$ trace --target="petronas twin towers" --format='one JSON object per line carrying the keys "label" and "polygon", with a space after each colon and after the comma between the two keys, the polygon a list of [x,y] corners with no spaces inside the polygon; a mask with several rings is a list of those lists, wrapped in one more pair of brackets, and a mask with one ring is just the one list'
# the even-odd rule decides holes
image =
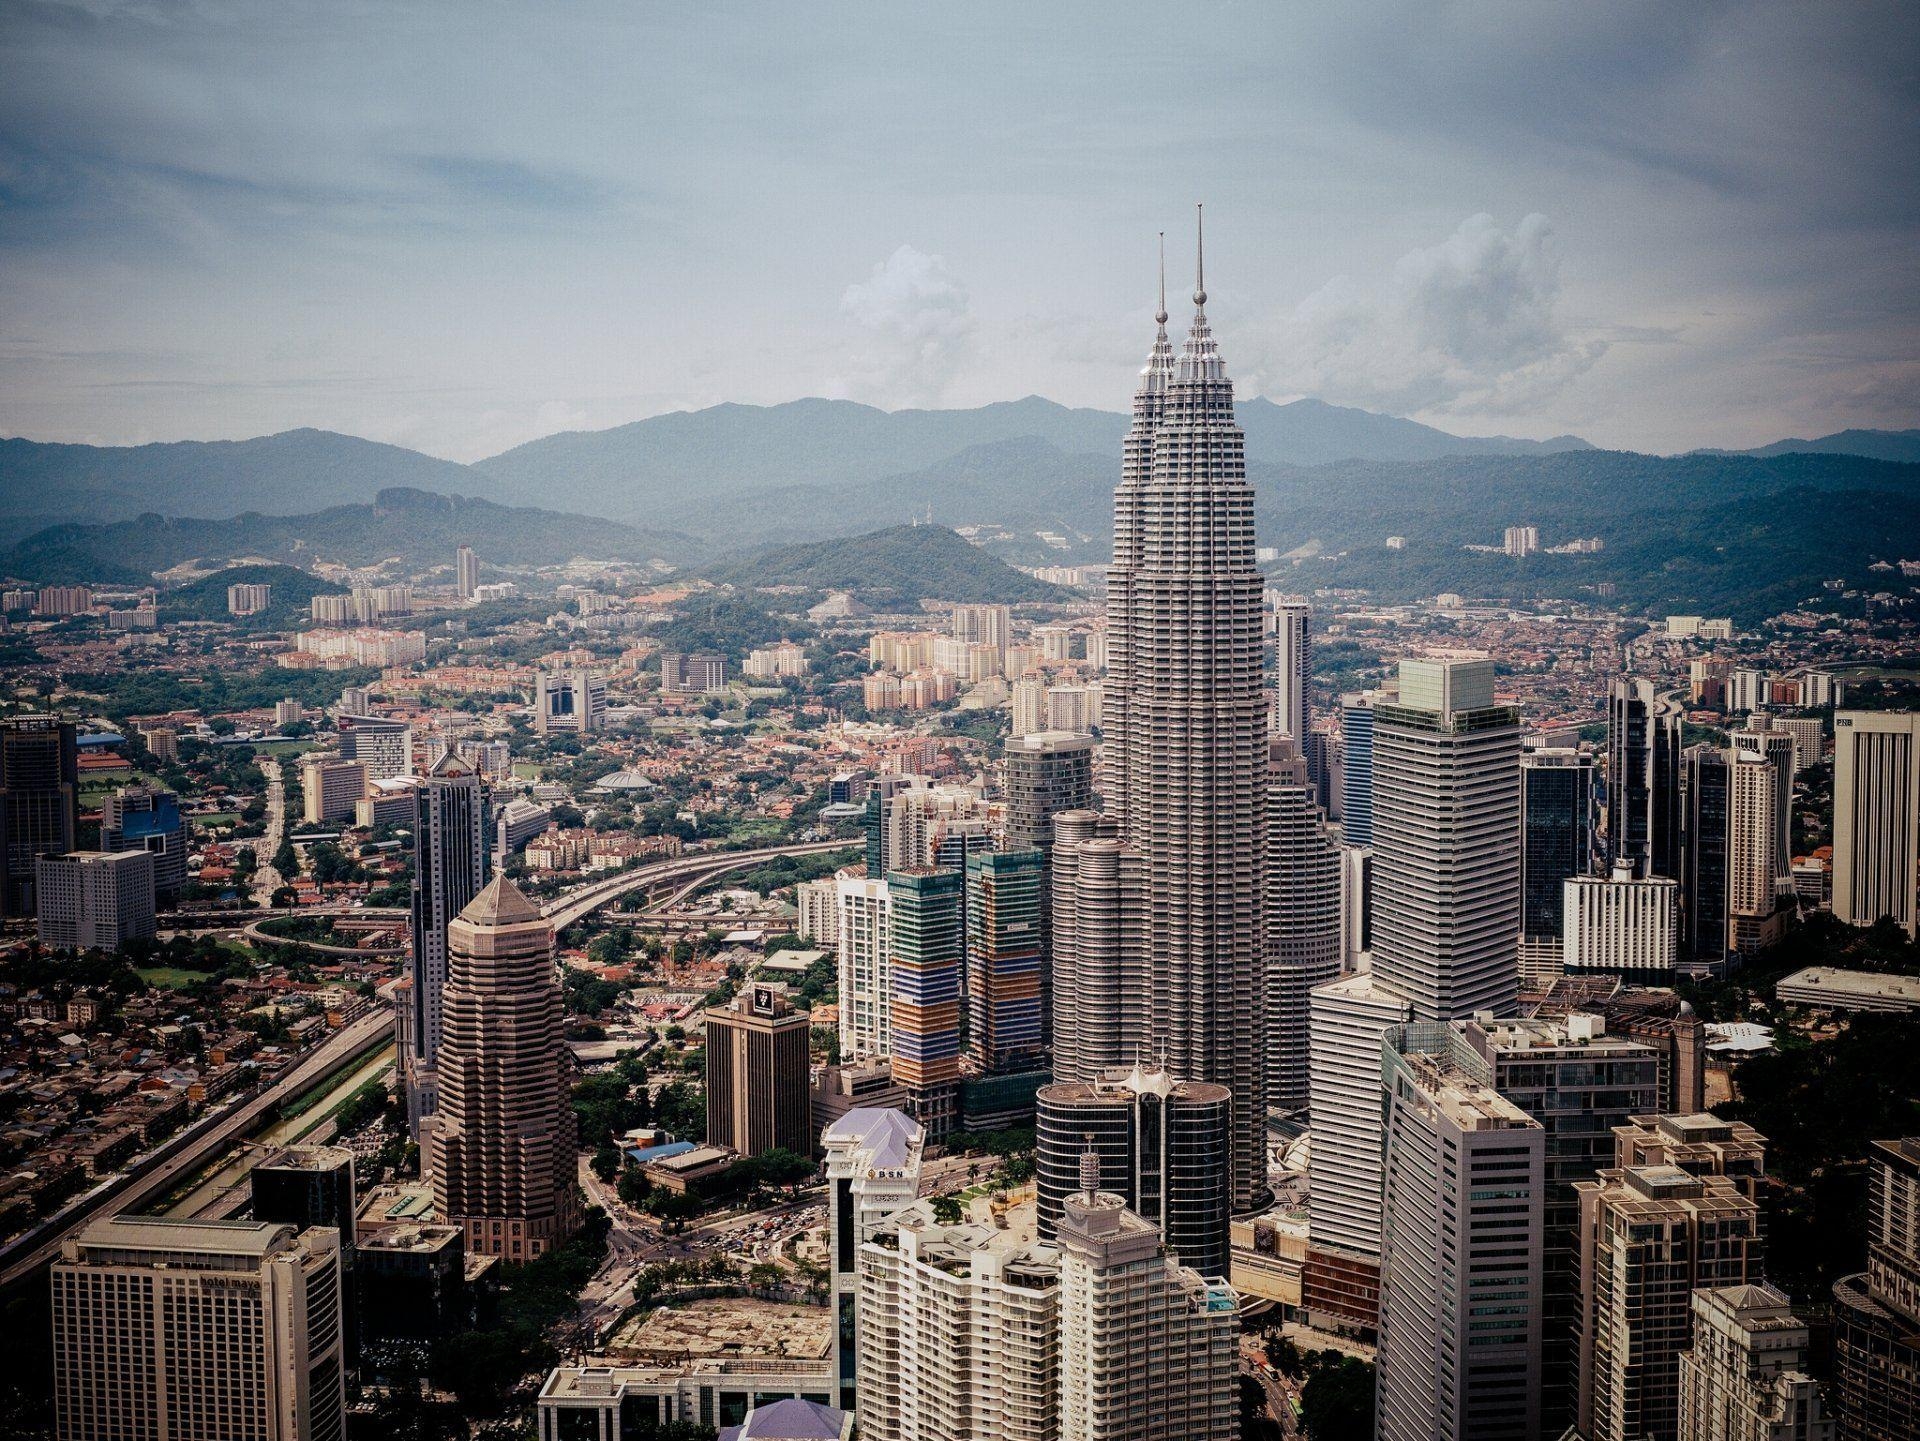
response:
{"label": "petronas twin towers", "polygon": [[[1134,400],[1115,505],[1115,546],[1108,582],[1108,680],[1104,704],[1106,813],[1088,838],[1068,844],[1055,873],[1055,903],[1070,923],[1057,933],[1054,973],[1057,1080],[1089,1080],[1108,1067],[1157,1060],[1176,1078],[1225,1084],[1233,1093],[1232,1187],[1236,1209],[1252,1207],[1264,1193],[1264,1097],[1261,872],[1266,751],[1262,658],[1262,578],[1255,567],[1254,497],[1245,474],[1244,437],[1235,422],[1233,392],[1206,317],[1203,252],[1197,264],[1193,322],[1177,357],[1169,342],[1163,281],[1158,333]],[[1118,868],[1123,884],[1076,890],[1076,846],[1112,852],[1116,840],[1131,863]]]}

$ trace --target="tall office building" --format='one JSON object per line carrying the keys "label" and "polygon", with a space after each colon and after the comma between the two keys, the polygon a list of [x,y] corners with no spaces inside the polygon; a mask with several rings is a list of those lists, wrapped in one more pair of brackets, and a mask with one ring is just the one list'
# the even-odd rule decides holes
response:
{"label": "tall office building", "polygon": [[64,1241],[51,1270],[55,1436],[61,1441],[247,1437],[259,1441],[339,1441],[346,1435],[340,1246],[336,1232],[255,1221],[189,1221],[123,1215],[94,1222]]}
{"label": "tall office building", "polygon": [[1517,711],[1494,703],[1492,661],[1402,661],[1400,701],[1376,707],[1374,743],[1376,786],[1374,841],[1373,971],[1376,983],[1410,1002],[1415,1020],[1446,1020],[1480,1011],[1511,1014],[1517,993],[1520,914],[1520,733]]}
{"label": "tall office building", "polygon": [[412,918],[406,1046],[402,1064],[410,1128],[417,1141],[421,1122],[437,1105],[435,1069],[442,1033],[442,999],[448,973],[447,928],[483,888],[487,875],[486,796],[476,771],[467,763],[450,754],[442,756],[413,794],[415,853],[411,898]]}
{"label": "tall office building", "polygon": [[838,1024],[841,1055],[848,1060],[892,1055],[892,997],[889,973],[890,959],[891,896],[886,880],[867,877],[839,877],[835,879],[836,901]]}
{"label": "tall office building", "polygon": [[1768,712],[1756,712],[1749,715],[1746,729],[1733,732],[1731,739],[1735,753],[1750,752],[1761,756],[1774,767],[1774,808],[1776,880],[1790,883],[1793,843],[1792,808],[1796,748],[1792,735],[1777,723]]}
{"label": "tall office building", "polygon": [[1690,1441],[1833,1441],[1835,1424],[1825,1411],[1818,1382],[1808,1372],[1810,1341],[1808,1326],[1793,1315],[1787,1294],[1763,1283],[1694,1291],[1692,1301],[1692,1345],[1679,1358],[1678,1436]]}
{"label": "tall office building", "polygon": [[310,826],[352,819],[358,802],[368,794],[368,775],[363,762],[309,757],[302,766],[303,821]]}
{"label": "tall office building", "polygon": [[144,851],[107,852],[77,851],[58,856],[40,856],[35,863],[38,933],[41,944],[53,950],[114,950],[131,940],[151,938],[156,934],[154,871],[152,855]]}
{"label": "tall office building", "polygon": [[1726,959],[1729,933],[1728,866],[1730,760],[1728,751],[1706,744],[1689,748],[1685,756],[1686,790],[1682,887],[1682,955],[1691,966],[1718,968]]}
{"label": "tall office building", "polygon": [[1275,782],[1268,788],[1268,820],[1264,866],[1266,893],[1263,921],[1268,1017],[1266,1025],[1268,1105],[1297,1110],[1308,1103],[1310,994],[1313,988],[1337,978],[1341,971],[1340,895],[1340,854],[1307,785]]}
{"label": "tall office building", "polygon": [[1290,737],[1304,747],[1311,722],[1310,685],[1311,673],[1310,606],[1305,599],[1285,598],[1276,602],[1273,608],[1275,643],[1275,678],[1273,702],[1269,715],[1269,732]]}
{"label": "tall office building", "polygon": [[537,734],[589,734],[602,730],[605,724],[606,684],[604,677],[584,668],[569,668],[537,674],[534,684],[534,727]]}
{"label": "tall office building", "polygon": [[[1197,270],[1194,318],[1180,357],[1173,361],[1162,324],[1135,405],[1115,501],[1115,551],[1108,577],[1109,674],[1103,723],[1108,729],[1109,804],[1124,842],[1141,857],[1148,1044],[1176,1076],[1227,1085],[1237,1108],[1232,1174],[1236,1204],[1250,1208],[1264,1192],[1264,1079],[1261,1073],[1260,847],[1265,769],[1261,577],[1254,564],[1253,494],[1245,479],[1244,438],[1234,422],[1233,393],[1206,318],[1202,267]],[[1056,972],[1078,959],[1056,954]]]}
{"label": "tall office building", "polygon": [[968,858],[966,870],[966,959],[970,1049],[980,1069],[990,1075],[1037,1067],[1043,1059],[1045,857],[1039,850],[976,853]]}
{"label": "tall office building", "polygon": [[1374,776],[1373,761],[1374,693],[1343,696],[1341,718],[1342,753],[1341,818],[1344,842],[1355,847],[1370,847],[1373,843],[1373,822]]}
{"label": "tall office building", "polygon": [[1920,713],[1840,711],[1835,716],[1833,847],[1833,912],[1840,920],[1863,927],[1889,916],[1912,937],[1920,933],[1920,907],[1916,907],[1916,875],[1920,873]]}
{"label": "tall office building", "polygon": [[725,684],[725,658],[713,652],[679,653],[663,652],[661,656],[662,691],[692,694],[702,694],[722,689]]}
{"label": "tall office building", "polygon": [[1728,949],[1746,956],[1773,944],[1783,933],[1788,908],[1781,901],[1791,895],[1790,866],[1783,885],[1778,817],[1781,768],[1776,758],[1754,748],[1735,748],[1730,757],[1728,788]]}
{"label": "tall office building", "polygon": [[1005,748],[1006,842],[1007,850],[1050,852],[1053,842],[1053,817],[1063,811],[1090,809],[1093,803],[1092,776],[1094,741],[1090,735],[1042,731],[1011,739]]}
{"label": "tall office building", "polygon": [[471,601],[479,584],[480,564],[476,554],[470,545],[462,544],[456,550],[456,587],[459,598]]}
{"label": "tall office building", "polygon": [[1678,957],[1678,882],[1665,876],[1641,877],[1627,864],[1617,864],[1609,876],[1579,876],[1565,880],[1562,967],[1567,975],[1606,971],[1656,984],[1672,979]]}
{"label": "tall office building", "polygon": [[1236,1301],[1222,1280],[1207,1280],[1194,1268],[1172,1264],[1162,1252],[1159,1228],[1128,1210],[1122,1197],[1102,1190],[1098,1158],[1090,1154],[1081,1189],[1067,1198],[1056,1236],[1060,1265],[1060,1441],[1152,1441],[1175,1436],[1195,1441],[1231,1441],[1240,1434],[1236,1385],[1238,1361]]}
{"label": "tall office building", "polygon": [[1040,1088],[1037,1098],[1036,1144],[1038,1229],[1041,1238],[1054,1237],[1068,1196],[1079,1189],[1084,1157],[1090,1149],[1098,1155],[1103,1187],[1121,1196],[1130,1209],[1158,1227],[1180,1261],[1207,1275],[1225,1275],[1227,1270],[1230,1200],[1224,1162],[1230,1148],[1232,1107],[1228,1090],[1216,1084],[1178,1081],[1159,1068],[1140,1066],[1108,1073],[1090,1082],[1055,1082]]}
{"label": "tall office building", "polygon": [[1841,1441],[1888,1441],[1920,1435],[1920,1136],[1873,1142],[1868,1191],[1867,1271],[1841,1278],[1834,1287],[1836,1381]]}
{"label": "tall office building", "polygon": [[0,916],[27,917],[35,915],[36,858],[72,852],[77,844],[78,812],[77,753],[74,724],[51,715],[31,714],[0,719]]}
{"label": "tall office building", "polygon": [[1375,1326],[1378,1306],[1382,1170],[1382,1040],[1389,1029],[1412,1019],[1410,1002],[1379,984],[1376,975],[1363,972],[1318,987],[1311,993],[1309,1102],[1313,1123],[1309,1210],[1311,1242],[1302,1275],[1303,1305],[1314,1325],[1369,1331]]}
{"label": "tall office building", "polygon": [[1594,768],[1591,758],[1576,750],[1555,748],[1525,750],[1521,764],[1523,844],[1522,849],[1522,944],[1557,948],[1563,936],[1563,885],[1569,879],[1589,873],[1592,842]]}
{"label": "tall office building", "polygon": [[1383,1050],[1386,1109],[1376,1436],[1382,1441],[1527,1441],[1540,1434],[1543,1212],[1545,1185],[1545,1139],[1541,1124],[1489,1085],[1481,1069],[1457,1058],[1455,1036],[1447,1026],[1422,1023],[1390,1030]]}
{"label": "tall office building", "polygon": [[901,1110],[857,1106],[826,1127],[821,1136],[827,1179],[828,1234],[832,1248],[831,1295],[834,1318],[834,1369],[839,1407],[849,1410],[856,1405],[859,1322],[859,1248],[878,1233],[886,1217],[918,1199],[924,1143],[924,1130]]}
{"label": "tall office building", "polygon": [[1374,809],[1370,972],[1322,985],[1311,994],[1309,1095],[1315,1130],[1310,1208],[1312,1240],[1302,1278],[1307,1311],[1337,1324],[1371,1330],[1379,1273],[1382,1118],[1380,1048],[1387,1027],[1406,1021],[1443,1021],[1479,1013],[1510,1014],[1517,996],[1521,899],[1520,728],[1515,710],[1495,704],[1491,660],[1403,660],[1398,701],[1377,703],[1373,719]]}
{"label": "tall office building", "polygon": [[796,1010],[780,989],[761,983],[750,983],[742,993],[704,1013],[707,1117],[706,1141],[750,1157],[776,1147],[804,1157],[813,1149],[809,1056],[810,1019],[806,1012]]}
{"label": "tall office building", "polygon": [[496,876],[448,927],[448,978],[442,994],[442,1038],[437,1064],[439,1106],[423,1127],[423,1165],[431,1175],[435,1209],[444,1222],[462,1227],[468,1252],[516,1261],[534,1260],[573,1233],[580,1221],[574,1189],[574,1123],[568,1096],[560,989],[553,962],[554,932],[542,913],[503,876]]}
{"label": "tall office building", "polygon": [[412,774],[413,733],[410,725],[404,722],[375,716],[343,715],[337,718],[341,761],[363,764],[368,782],[393,779]]}
{"label": "tall office building", "polygon": [[1610,863],[1630,862],[1642,874],[1678,877],[1681,818],[1680,782],[1682,718],[1679,702],[1660,695],[1652,681],[1621,675],[1610,682],[1608,701],[1608,754],[1606,782],[1608,859]]}
{"label": "tall office building", "polygon": [[1561,1018],[1454,1022],[1454,1052],[1460,1061],[1542,1126],[1544,1134],[1544,1204],[1541,1208],[1541,1435],[1558,1438],[1571,1422],[1574,1400],[1574,1326],[1578,1297],[1578,1201],[1575,1182],[1591,1180],[1615,1161],[1615,1128],[1663,1104],[1666,1057],[1658,1048],[1622,1034],[1610,1034],[1602,1016],[1577,1012]]}
{"label": "tall office building", "polygon": [[1088,1082],[1110,1069],[1153,1057],[1147,1013],[1143,856],[1120,840],[1115,819],[1089,811],[1070,811],[1055,817],[1056,841],[1050,862],[1052,1070],[1055,1081]]}
{"label": "tall office building", "polygon": [[1691,1339],[1693,1290],[1744,1285],[1760,1276],[1761,1236],[1758,1208],[1730,1177],[1696,1175],[1669,1163],[1604,1169],[1594,1181],[1579,1182],[1580,1292],[1577,1322],[1576,1431],[1583,1441],[1626,1441],[1676,1435],[1679,1405],[1679,1358]]}
{"label": "tall office building", "polygon": [[145,850],[153,859],[156,900],[169,904],[177,898],[187,881],[187,831],[175,794],[158,786],[136,785],[123,788],[104,800],[101,821],[101,850],[111,852]]}
{"label": "tall office building", "polygon": [[907,1088],[914,1113],[930,1140],[941,1141],[957,1126],[962,990],[965,949],[964,897],[966,881],[964,872],[918,867],[888,872],[886,883],[890,900],[887,952],[888,990],[891,1008],[891,1048],[895,1079]]}

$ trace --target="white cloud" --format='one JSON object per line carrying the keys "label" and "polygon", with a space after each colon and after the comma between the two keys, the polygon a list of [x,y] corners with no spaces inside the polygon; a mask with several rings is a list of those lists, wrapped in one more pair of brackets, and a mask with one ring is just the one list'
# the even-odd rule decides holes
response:
{"label": "white cloud", "polygon": [[1556,313],[1561,284],[1549,224],[1543,215],[1529,214],[1509,233],[1486,213],[1470,217],[1442,244],[1405,254],[1385,277],[1370,286],[1339,276],[1302,301],[1276,329],[1253,379],[1256,388],[1271,394],[1298,394],[1400,414],[1420,412],[1515,412],[1543,403],[1588,369],[1608,349],[1606,340],[1572,335]]}
{"label": "white cloud", "polygon": [[859,328],[860,336],[850,360],[850,375],[836,387],[855,397],[891,406],[925,406],[939,402],[969,353],[976,327],[966,286],[950,273],[943,259],[903,244],[886,260],[875,265],[869,280],[848,287],[841,299],[841,311]]}

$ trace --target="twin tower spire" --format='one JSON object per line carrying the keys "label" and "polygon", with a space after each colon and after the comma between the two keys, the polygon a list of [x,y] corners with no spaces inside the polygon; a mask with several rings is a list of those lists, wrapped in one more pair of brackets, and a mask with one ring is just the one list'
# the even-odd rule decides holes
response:
{"label": "twin tower spire", "polygon": [[1195,315],[1177,365],[1167,329],[1168,313],[1166,297],[1165,232],[1160,232],[1159,279],[1159,300],[1155,318],[1158,329],[1148,362],[1142,371],[1142,392],[1162,391],[1176,376],[1176,370],[1186,379],[1223,379],[1223,371],[1204,308],[1207,298],[1204,280],[1204,207],[1196,204],[1196,275],[1193,296]]}

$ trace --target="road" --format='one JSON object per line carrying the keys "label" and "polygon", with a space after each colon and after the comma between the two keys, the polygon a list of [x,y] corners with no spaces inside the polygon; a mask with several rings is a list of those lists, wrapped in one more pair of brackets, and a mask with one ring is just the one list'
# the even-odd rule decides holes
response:
{"label": "road", "polygon": [[62,1239],[101,1213],[134,1211],[193,1177],[219,1149],[230,1147],[250,1134],[275,1103],[299,1096],[343,1068],[352,1066],[365,1051],[391,1036],[393,1021],[389,1009],[379,1005],[328,1039],[273,1084],[202,1120],[162,1144],[157,1151],[135,1161],[128,1171],[79,1196],[59,1212],[0,1248],[0,1290],[42,1271],[57,1256]]}
{"label": "road", "polygon": [[683,879],[689,883],[675,892],[666,903],[675,903],[694,888],[727,871],[747,868],[775,857],[814,854],[852,848],[852,842],[840,839],[728,852],[714,852],[683,856],[627,871],[560,895],[542,909],[558,933],[587,915],[636,890],[651,889],[665,881]]}
{"label": "road", "polygon": [[255,760],[267,778],[266,805],[267,811],[264,835],[249,842],[259,863],[251,878],[250,897],[256,905],[269,906],[273,892],[286,881],[270,863],[285,835],[285,775],[282,763],[278,758],[259,754]]}

